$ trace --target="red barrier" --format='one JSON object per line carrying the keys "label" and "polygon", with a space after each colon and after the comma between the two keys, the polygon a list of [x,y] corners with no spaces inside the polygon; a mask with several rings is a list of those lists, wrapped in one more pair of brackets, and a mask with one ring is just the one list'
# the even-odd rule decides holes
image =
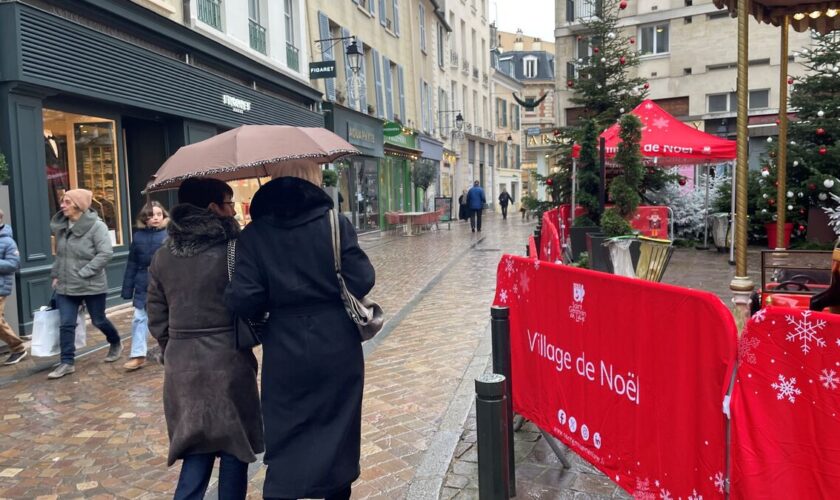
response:
{"label": "red barrier", "polygon": [[669,220],[668,208],[664,206],[639,206],[636,212],[630,221],[632,228],[639,231],[641,235],[657,238],[667,239],[674,236],[668,234]]}
{"label": "red barrier", "polygon": [[758,312],[749,322],[739,344],[739,365],[731,402],[732,424],[732,499],[769,499],[773,498],[826,499],[840,497],[840,316],[786,308],[769,308]]}
{"label": "red barrier", "polygon": [[533,235],[530,235],[528,239],[529,255],[530,259],[538,259],[539,255]]}
{"label": "red barrier", "polygon": [[637,498],[722,498],[725,466],[725,419],[721,408],[736,350],[736,329],[730,313],[713,294],[505,255],[498,266],[495,305],[510,307],[513,403],[515,410],[558,438]]}
{"label": "red barrier", "polygon": [[551,262],[562,261],[562,255],[559,236],[556,224],[556,209],[552,216],[547,212],[544,214],[542,227],[540,235],[540,251],[539,258],[544,261]]}

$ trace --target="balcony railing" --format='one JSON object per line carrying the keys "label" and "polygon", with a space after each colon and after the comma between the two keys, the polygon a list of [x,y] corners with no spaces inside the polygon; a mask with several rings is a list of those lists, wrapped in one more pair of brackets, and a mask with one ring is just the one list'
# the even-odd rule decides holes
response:
{"label": "balcony railing", "polygon": [[463,62],[462,60],[462,72],[467,75],[469,75],[470,71],[470,65],[468,61],[464,60]]}
{"label": "balcony railing", "polygon": [[456,68],[456,70],[459,66],[459,58],[458,53],[454,50],[450,50],[450,64],[452,68]]}
{"label": "balcony railing", "polygon": [[295,71],[299,71],[299,49],[293,45],[287,42],[286,45],[286,55],[287,67]]}
{"label": "balcony railing", "polygon": [[249,19],[249,33],[250,47],[255,50],[266,55],[266,29],[256,21],[252,19]]}
{"label": "balcony railing", "polygon": [[222,30],[221,8],[221,0],[198,0],[198,19],[202,22],[211,26],[219,30]]}

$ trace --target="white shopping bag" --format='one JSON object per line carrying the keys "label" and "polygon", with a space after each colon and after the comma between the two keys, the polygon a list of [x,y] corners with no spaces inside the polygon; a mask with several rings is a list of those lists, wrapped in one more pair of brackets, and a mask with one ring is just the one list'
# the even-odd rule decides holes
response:
{"label": "white shopping bag", "polygon": [[[60,353],[60,335],[59,331],[60,323],[60,315],[58,309],[44,309],[36,311],[33,316],[33,325],[31,346],[30,351],[32,356],[37,357],[45,357],[54,356]],[[77,324],[75,334],[75,346],[77,350],[86,346],[86,331],[84,317],[80,312],[77,318]]]}

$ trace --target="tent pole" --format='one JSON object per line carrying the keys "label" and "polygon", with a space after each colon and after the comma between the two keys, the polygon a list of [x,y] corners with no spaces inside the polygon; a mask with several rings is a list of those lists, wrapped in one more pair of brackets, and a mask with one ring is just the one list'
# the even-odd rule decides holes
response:
{"label": "tent pole", "polygon": [[734,168],[734,163],[730,162],[731,170],[731,204],[730,223],[729,244],[730,248],[729,265],[735,265],[734,240],[735,240],[736,210],[735,206],[736,200],[736,178]]}
{"label": "tent pole", "polygon": [[709,195],[709,165],[708,160],[705,165],[705,182],[704,180],[705,188],[704,215],[704,241],[702,246],[697,246],[694,248],[701,250],[709,250],[708,239],[708,217]]}
{"label": "tent pole", "polygon": [[785,235],[786,207],[788,202],[786,198],[787,186],[787,133],[788,129],[787,110],[788,49],[788,37],[790,17],[786,14],[782,20],[781,26],[780,57],[779,125],[778,130],[777,175],[777,207],[776,250],[785,249]]}

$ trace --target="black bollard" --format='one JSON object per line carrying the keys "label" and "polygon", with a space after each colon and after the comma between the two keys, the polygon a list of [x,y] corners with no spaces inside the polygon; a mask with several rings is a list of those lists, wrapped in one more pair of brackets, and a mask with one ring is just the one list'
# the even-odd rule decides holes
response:
{"label": "black bollard", "polygon": [[505,401],[506,384],[504,376],[496,374],[484,374],[475,379],[479,489],[479,499],[484,500],[504,500],[509,499],[508,446]]}
{"label": "black bollard", "polygon": [[538,221],[536,229],[534,231],[534,235],[535,245],[539,254],[540,249],[541,233],[542,224],[541,220],[539,221]]}
{"label": "black bollard", "polygon": [[493,372],[504,376],[506,380],[506,431],[508,438],[508,454],[509,483],[510,487],[509,492],[511,497],[516,497],[515,470],[514,442],[512,396],[510,337],[509,311],[507,307],[491,307],[491,327]]}

